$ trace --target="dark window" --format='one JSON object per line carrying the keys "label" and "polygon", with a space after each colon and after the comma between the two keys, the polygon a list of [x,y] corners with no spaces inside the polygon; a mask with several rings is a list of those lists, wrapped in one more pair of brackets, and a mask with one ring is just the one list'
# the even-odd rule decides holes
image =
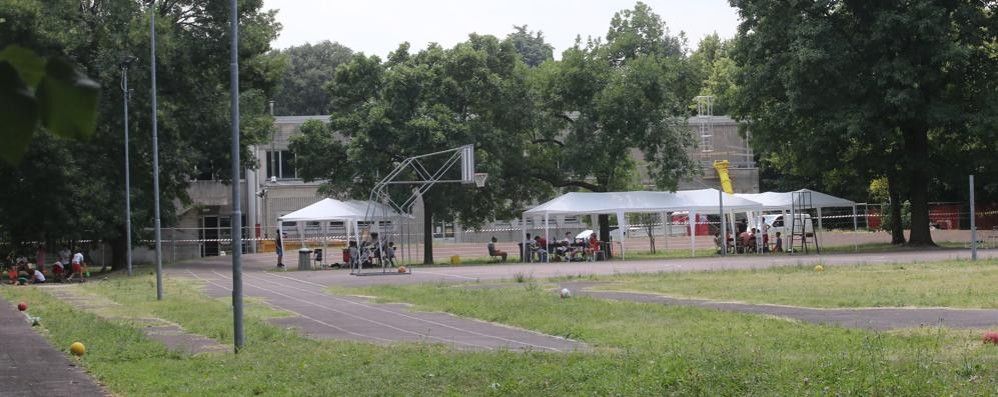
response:
{"label": "dark window", "polygon": [[268,178],[276,176],[279,179],[297,179],[296,171],[293,165],[294,155],[291,151],[284,150],[286,151],[268,151],[266,157],[266,174]]}

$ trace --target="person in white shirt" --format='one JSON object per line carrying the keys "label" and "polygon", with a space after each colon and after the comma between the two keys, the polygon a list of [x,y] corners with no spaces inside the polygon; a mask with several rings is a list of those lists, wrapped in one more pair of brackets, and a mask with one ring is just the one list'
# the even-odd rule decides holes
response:
{"label": "person in white shirt", "polygon": [[46,279],[43,273],[37,269],[35,269],[34,272],[32,279],[32,283],[38,284],[39,283],[45,283]]}
{"label": "person in white shirt", "polygon": [[73,277],[79,276],[80,282],[83,282],[83,271],[82,269],[84,261],[84,257],[82,252],[78,252],[73,255],[71,262],[71,274],[67,280],[68,281],[72,281]]}

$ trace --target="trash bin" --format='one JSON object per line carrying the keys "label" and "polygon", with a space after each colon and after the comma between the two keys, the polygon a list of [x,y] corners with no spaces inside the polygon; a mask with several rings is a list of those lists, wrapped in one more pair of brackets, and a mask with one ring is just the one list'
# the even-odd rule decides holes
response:
{"label": "trash bin", "polygon": [[312,250],[305,248],[298,249],[299,255],[298,270],[311,270],[311,257]]}

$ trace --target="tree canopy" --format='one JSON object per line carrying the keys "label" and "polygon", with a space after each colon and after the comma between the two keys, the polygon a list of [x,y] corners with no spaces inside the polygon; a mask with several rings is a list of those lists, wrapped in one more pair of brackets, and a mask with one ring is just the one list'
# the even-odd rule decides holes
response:
{"label": "tree canopy", "polygon": [[543,32],[539,31],[527,31],[527,25],[518,26],[514,25],[514,32],[507,35],[506,40],[511,42],[526,64],[531,67],[535,67],[546,61],[553,60],[553,46],[547,43],[544,38]]}
{"label": "tree canopy", "polygon": [[[680,179],[694,172],[695,165],[687,156],[686,149],[693,144],[686,122],[689,105],[700,87],[685,53],[685,36],[669,36],[665,22],[646,5],[639,2],[633,10],[624,10],[614,15],[605,39],[590,39],[584,44],[580,41],[562,53],[561,61],[543,64],[531,78],[543,117],[528,153],[533,177],[556,187],[582,188],[592,191],[612,191],[633,184],[640,172],[645,172],[659,189],[675,190]],[[609,240],[607,217],[601,218],[601,239]],[[636,151],[641,153],[642,165],[634,161]]]}
{"label": "tree canopy", "polygon": [[[476,145],[476,171],[490,173],[490,182],[481,190],[453,184],[439,184],[423,196],[424,224],[428,231],[433,219],[458,220],[469,226],[480,225],[489,220],[515,217],[524,204],[534,197],[540,188],[519,178],[523,164],[515,160],[522,156],[534,117],[531,106],[523,106],[524,98],[529,98],[526,70],[511,41],[472,34],[468,40],[449,49],[434,45],[415,53],[410,52],[408,44],[403,44],[384,61],[375,56],[354,55],[351,61],[338,67],[330,89],[332,118],[328,130],[322,131],[318,125],[303,125],[303,134],[295,138],[291,147],[298,156],[298,164],[306,166],[305,179],[325,179],[330,188],[358,198],[366,198],[376,181],[407,157],[440,151],[471,143]],[[349,161],[315,166],[327,153],[344,153]],[[424,260],[432,262],[432,244],[428,244]],[[441,164],[431,159],[426,165],[431,168]]]}
{"label": "tree canopy", "polygon": [[[0,164],[0,230],[5,241],[52,241],[74,239],[112,240],[116,265],[122,265],[124,241],[124,199],[121,73],[119,64],[124,56],[133,55],[139,59],[130,69],[129,84],[134,90],[130,103],[132,210],[134,231],[151,226],[152,215],[149,55],[149,10],[140,2],[121,0],[99,2],[10,0],[0,10],[0,43],[16,43],[45,57],[64,57],[102,86],[104,94],[99,98],[96,132],[90,141],[68,140],[38,133],[18,166]],[[229,68],[228,5],[222,3],[179,0],[156,2],[161,200],[165,224],[175,217],[175,203],[185,203],[187,183],[198,174],[210,172],[220,176],[227,175],[229,111],[228,82]],[[272,12],[261,11],[261,0],[240,1],[240,72],[242,124],[242,143],[247,146],[266,138],[273,122],[265,112],[265,98],[269,95],[284,64],[264,57],[279,28]],[[251,156],[244,154],[247,166],[252,164]]]}
{"label": "tree canopy", "polygon": [[[840,2],[805,2],[732,0],[743,17],[733,55],[739,69],[735,114],[750,121],[756,146],[781,156],[786,166],[797,168],[800,174],[823,175],[828,180],[870,179],[885,175],[896,192],[903,190],[911,203],[911,245],[931,244],[927,204],[930,185],[941,175],[933,159],[941,147],[979,142],[968,149],[979,150],[980,134],[994,123],[994,76],[998,59],[995,55],[996,34],[994,4],[969,1],[920,0],[901,3],[852,1]],[[932,137],[945,137],[956,142],[934,141]]]}
{"label": "tree canopy", "polygon": [[326,86],[332,79],[337,66],[350,60],[353,53],[351,49],[338,43],[326,40],[315,44],[305,44],[274,51],[269,55],[288,63],[288,67],[280,80],[280,87],[273,96],[275,115],[328,115],[330,99]]}

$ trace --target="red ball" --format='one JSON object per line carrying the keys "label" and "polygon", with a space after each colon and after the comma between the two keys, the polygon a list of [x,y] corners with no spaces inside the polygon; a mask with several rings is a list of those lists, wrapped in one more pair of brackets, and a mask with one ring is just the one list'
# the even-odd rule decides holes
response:
{"label": "red ball", "polygon": [[983,342],[986,344],[994,344],[998,345],[998,332],[992,331],[988,331],[983,334]]}
{"label": "red ball", "polygon": [[26,303],[22,302],[20,302],[17,307],[19,311],[26,311],[28,307]]}

